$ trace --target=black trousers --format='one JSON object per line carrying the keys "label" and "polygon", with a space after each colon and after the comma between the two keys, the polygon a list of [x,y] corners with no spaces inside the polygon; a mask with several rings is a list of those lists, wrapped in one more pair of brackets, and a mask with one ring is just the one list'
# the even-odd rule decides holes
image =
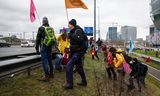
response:
{"label": "black trousers", "polygon": [[106,70],[108,74],[109,79],[113,79],[112,78],[116,80],[117,78],[117,76],[113,66],[108,66],[110,67],[106,68]]}

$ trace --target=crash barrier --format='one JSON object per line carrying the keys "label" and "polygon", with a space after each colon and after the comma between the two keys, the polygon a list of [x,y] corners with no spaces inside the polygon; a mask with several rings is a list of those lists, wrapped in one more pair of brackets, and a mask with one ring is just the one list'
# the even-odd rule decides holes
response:
{"label": "crash barrier", "polygon": [[133,52],[131,52],[131,54],[136,55],[145,59],[149,57],[152,59],[150,60],[156,64],[160,64],[160,60],[156,59],[157,58],[152,58],[152,57],[141,54]]}
{"label": "crash barrier", "polygon": [[23,53],[25,54],[18,53],[14,55],[9,55],[0,57],[0,61],[14,58],[20,58],[21,56],[25,56],[36,55],[38,53],[34,52],[32,53]]}
{"label": "crash barrier", "polygon": [[42,65],[40,63],[40,57],[41,59],[40,55],[32,55],[34,56],[30,56],[22,58],[18,58],[9,60],[1,61],[0,64],[0,79],[5,78],[3,77],[9,76],[13,74],[21,73],[22,72],[27,71],[28,75],[30,75],[32,69],[36,68]]}

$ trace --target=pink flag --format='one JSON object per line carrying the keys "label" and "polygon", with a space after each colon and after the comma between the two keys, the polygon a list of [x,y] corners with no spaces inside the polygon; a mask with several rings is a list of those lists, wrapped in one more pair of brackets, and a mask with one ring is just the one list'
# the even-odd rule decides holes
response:
{"label": "pink flag", "polygon": [[30,18],[31,22],[34,22],[36,19],[35,12],[36,10],[33,0],[31,0],[30,5]]}

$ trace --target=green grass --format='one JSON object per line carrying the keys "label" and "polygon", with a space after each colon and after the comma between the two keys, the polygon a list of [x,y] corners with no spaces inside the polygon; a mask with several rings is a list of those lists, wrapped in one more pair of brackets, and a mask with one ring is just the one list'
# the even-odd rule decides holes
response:
{"label": "green grass", "polygon": [[135,50],[134,52],[146,55],[160,59],[160,51],[159,53],[159,57],[156,57],[155,52],[153,51],[147,51],[147,53],[146,53],[142,50]]}
{"label": "green grass", "polygon": [[[107,78],[106,75],[105,66],[107,65],[104,63],[102,63],[102,56],[100,53],[99,56],[101,59],[100,61],[92,60],[90,54],[87,54],[85,58],[85,63],[84,67],[88,83],[88,86],[86,87],[81,87],[76,85],[76,83],[80,81],[80,78],[78,74],[74,74],[74,89],[72,90],[66,90],[62,87],[65,83],[65,69],[64,72],[59,72],[55,71],[55,78],[49,82],[41,82],[36,79],[38,79],[42,76],[43,72],[42,68],[32,71],[32,72],[31,76],[27,76],[27,74],[25,73],[20,74],[12,78],[7,78],[3,80],[0,81],[0,96],[98,96],[98,92],[99,94],[100,92],[100,96],[118,96],[121,87],[120,86],[119,81],[112,81]],[[126,91],[127,89],[125,85],[124,87],[125,89],[121,96],[160,96],[159,88],[157,85],[156,87],[154,82],[153,80],[148,77],[147,78],[147,88],[145,89],[140,93],[136,90],[133,90],[133,92],[127,93]],[[95,74],[94,71],[94,67],[95,69]],[[95,75],[96,73],[96,77],[95,79]],[[153,82],[151,82],[149,81],[153,81]]]}
{"label": "green grass", "polygon": [[[160,70],[160,64],[157,64],[151,61],[147,63],[149,65],[159,70]],[[137,57],[137,55],[130,54],[130,56],[134,58],[138,58],[141,62],[145,63],[146,59],[139,57]]]}

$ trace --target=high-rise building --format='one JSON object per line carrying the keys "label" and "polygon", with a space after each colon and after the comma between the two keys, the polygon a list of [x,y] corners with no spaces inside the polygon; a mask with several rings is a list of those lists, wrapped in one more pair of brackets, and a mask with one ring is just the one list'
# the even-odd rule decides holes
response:
{"label": "high-rise building", "polygon": [[117,41],[117,27],[109,27],[108,29],[109,35],[109,39],[112,41]]}
{"label": "high-rise building", "polygon": [[151,25],[149,29],[150,36],[151,35],[155,33],[158,33],[159,32],[154,25]]}
{"label": "high-rise building", "polygon": [[151,0],[151,5],[150,3],[151,7],[151,16],[154,23],[157,29],[160,29],[160,0]]}
{"label": "high-rise building", "polygon": [[121,29],[121,39],[127,41],[131,40],[129,39],[136,40],[137,36],[137,28],[132,26],[122,26]]}

